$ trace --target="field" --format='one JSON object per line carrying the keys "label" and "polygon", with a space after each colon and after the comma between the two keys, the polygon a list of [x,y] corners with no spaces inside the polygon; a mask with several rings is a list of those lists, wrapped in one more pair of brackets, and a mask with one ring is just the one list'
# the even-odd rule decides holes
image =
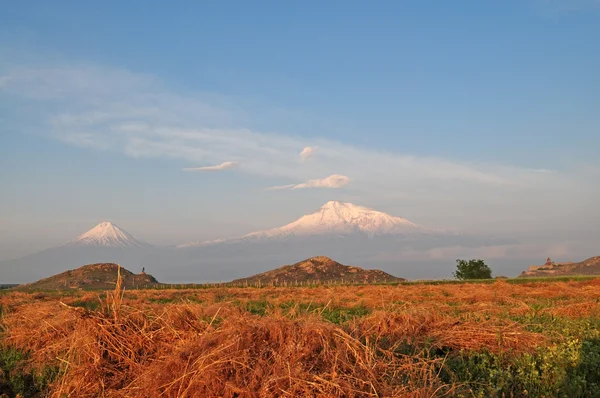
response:
{"label": "field", "polygon": [[98,397],[269,397],[273,396],[370,397],[492,396],[519,397],[591,397],[600,395],[600,279],[522,280],[518,284],[500,280],[489,283],[458,283],[293,287],[216,287],[197,289],[119,290],[109,292],[76,290],[67,292],[45,291],[31,292],[3,291],[0,296],[3,335],[0,356],[0,392],[9,396]]}

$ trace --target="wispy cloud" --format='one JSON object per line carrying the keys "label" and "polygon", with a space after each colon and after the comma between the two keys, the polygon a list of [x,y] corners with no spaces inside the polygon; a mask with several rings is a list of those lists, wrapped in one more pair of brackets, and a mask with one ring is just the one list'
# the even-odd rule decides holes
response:
{"label": "wispy cloud", "polygon": [[285,190],[292,189],[298,184],[286,184],[288,185],[284,185],[274,186],[266,188],[266,190],[271,190],[269,191],[276,190]]}
{"label": "wispy cloud", "polygon": [[311,159],[314,155],[315,151],[315,148],[308,146],[301,151],[299,155],[302,161],[306,161]]}
{"label": "wispy cloud", "polygon": [[316,179],[308,180],[307,182],[295,185],[292,189],[317,188],[340,188],[346,185],[350,182],[350,179],[346,176],[334,174],[328,177],[321,179]]}
{"label": "wispy cloud", "polygon": [[[348,176],[352,181],[352,195],[362,202],[393,203],[393,198],[402,197],[402,204],[427,217],[468,214],[459,218],[481,224],[480,217],[497,219],[514,229],[514,220],[527,220],[534,224],[533,213],[562,214],[572,220],[576,211],[580,220],[585,218],[587,209],[592,209],[599,190],[591,182],[595,173],[572,175],[557,171],[544,172],[532,165],[524,167],[441,157],[431,157],[357,146],[312,135],[309,139],[276,131],[268,133],[252,128],[238,110],[225,100],[201,93],[175,92],[155,77],[119,69],[87,66],[37,67],[16,67],[4,70],[0,64],[0,95],[7,104],[14,98],[16,104],[12,119],[16,127],[40,131],[68,144],[103,151],[111,151],[135,158],[169,158],[193,164],[221,166],[224,159],[234,159],[240,163],[239,171],[250,177],[262,179],[266,187],[276,180],[303,182],[280,187],[278,189],[295,189],[345,186],[344,180],[314,180],[315,176]],[[313,154],[311,161],[298,161],[309,157]],[[585,164],[582,169],[598,166]]]}
{"label": "wispy cloud", "polygon": [[321,179],[311,179],[306,182],[298,184],[291,184],[271,187],[267,189],[269,190],[303,189],[310,188],[328,188],[333,189],[342,188],[350,182],[350,179],[346,176],[334,174],[328,177]]}
{"label": "wispy cloud", "polygon": [[[166,89],[158,79],[152,76],[134,74],[125,70],[89,67],[17,68],[0,72],[6,78],[0,90],[7,94],[31,100],[31,106],[40,106],[45,118],[39,120],[40,128],[49,128],[53,136],[69,144],[104,150],[118,151],[133,157],[171,157],[191,162],[218,163],[225,158],[239,159],[244,165],[243,172],[257,175],[306,180],[317,174],[335,171],[350,176],[359,188],[363,182],[388,188],[403,187],[412,182],[459,181],[475,184],[506,185],[522,183],[536,173],[514,167],[484,164],[471,164],[442,158],[422,157],[357,147],[321,138],[312,138],[310,147],[303,139],[278,133],[265,133],[248,128],[240,128],[236,112],[212,105],[213,101],[204,95],[181,95]],[[298,155],[302,159],[313,157],[313,161],[297,164]],[[320,149],[318,158],[314,158],[316,146]]]}
{"label": "wispy cloud", "polygon": [[184,168],[183,171],[194,172],[209,172],[227,170],[235,168],[239,166],[239,162],[229,161],[228,162],[224,162],[220,164],[211,166],[196,167],[190,168]]}

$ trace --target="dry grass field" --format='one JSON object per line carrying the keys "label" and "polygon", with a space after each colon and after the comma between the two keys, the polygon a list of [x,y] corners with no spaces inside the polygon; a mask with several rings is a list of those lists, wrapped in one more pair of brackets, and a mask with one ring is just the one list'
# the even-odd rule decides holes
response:
{"label": "dry grass field", "polygon": [[240,288],[222,287],[175,290],[136,290],[51,292],[3,292],[0,298],[2,309],[2,338],[0,392],[9,396],[94,397],[298,397],[353,397],[516,396],[547,397],[554,396],[583,397],[600,396],[600,279],[577,281],[535,281],[512,285],[502,280],[492,283],[333,286]]}

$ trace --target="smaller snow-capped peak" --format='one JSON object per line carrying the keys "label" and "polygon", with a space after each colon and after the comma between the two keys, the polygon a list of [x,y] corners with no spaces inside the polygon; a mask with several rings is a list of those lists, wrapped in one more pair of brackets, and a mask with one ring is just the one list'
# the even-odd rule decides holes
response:
{"label": "smaller snow-capped peak", "polygon": [[119,247],[123,248],[130,247],[141,247],[150,246],[150,245],[136,238],[116,225],[109,222],[102,222],[93,228],[69,242],[65,245],[93,246],[104,247]]}

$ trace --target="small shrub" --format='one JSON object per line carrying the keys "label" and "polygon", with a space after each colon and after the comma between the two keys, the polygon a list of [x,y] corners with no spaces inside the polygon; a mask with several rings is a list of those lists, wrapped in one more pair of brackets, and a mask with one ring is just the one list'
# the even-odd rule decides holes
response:
{"label": "small shrub", "polygon": [[492,275],[491,269],[487,266],[483,260],[479,259],[474,259],[469,261],[457,259],[456,261],[457,265],[457,270],[453,274],[455,278],[460,280],[479,279],[490,279]]}

